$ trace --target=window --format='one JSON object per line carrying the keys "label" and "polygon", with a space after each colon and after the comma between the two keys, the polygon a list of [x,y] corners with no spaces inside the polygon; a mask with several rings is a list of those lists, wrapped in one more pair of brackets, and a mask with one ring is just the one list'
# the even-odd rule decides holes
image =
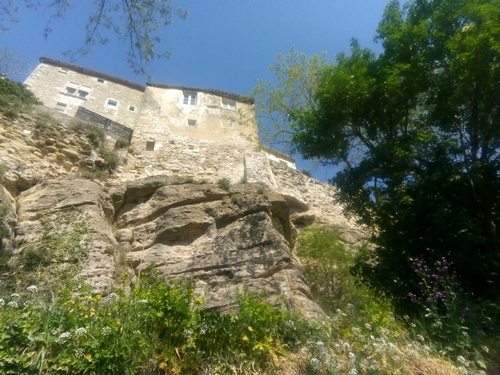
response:
{"label": "window", "polygon": [[[89,94],[89,88],[74,83],[70,83],[70,85],[66,87],[65,94],[77,97],[80,99],[86,100]],[[84,88],[86,89],[81,89]]]}
{"label": "window", "polygon": [[183,103],[183,104],[188,105],[196,105],[197,103],[197,94],[192,92],[184,92]]}
{"label": "window", "polygon": [[117,109],[118,103],[118,101],[112,99],[108,99],[106,103],[106,107],[112,109]]}
{"label": "window", "polygon": [[60,73],[67,74],[68,70],[64,68],[59,68],[59,70],[58,70]]}
{"label": "window", "polygon": [[135,107],[134,106],[130,106],[129,105],[128,110],[134,112],[135,111]]}
{"label": "window", "polygon": [[65,111],[67,107],[67,104],[62,102],[57,102],[56,105],[55,109],[62,112],[66,112]]}
{"label": "window", "polygon": [[188,119],[188,126],[191,127],[196,127],[196,120],[190,119]]}
{"label": "window", "polygon": [[104,83],[106,81],[104,79],[100,78],[99,78],[96,80],[100,83]]}
{"label": "window", "polygon": [[154,151],[155,143],[155,141],[154,140],[150,140],[146,142],[146,151]]}
{"label": "window", "polygon": [[89,94],[88,92],[82,90],[78,90],[78,93],[77,94],[78,98],[83,99],[87,99],[87,98]]}
{"label": "window", "polygon": [[236,110],[236,101],[230,99],[224,98],[222,98],[222,107],[228,109],[232,110]]}

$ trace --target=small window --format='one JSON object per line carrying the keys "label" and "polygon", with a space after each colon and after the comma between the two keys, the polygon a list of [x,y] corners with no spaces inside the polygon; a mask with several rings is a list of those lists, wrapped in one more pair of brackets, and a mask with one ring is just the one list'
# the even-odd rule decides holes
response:
{"label": "small window", "polygon": [[63,74],[67,74],[68,70],[64,68],[59,68],[59,69],[58,71]]}
{"label": "small window", "polygon": [[183,104],[188,105],[196,105],[197,103],[197,94],[192,92],[184,92],[183,103]]}
{"label": "small window", "polygon": [[62,102],[57,102],[56,105],[55,109],[62,112],[66,112],[65,111],[67,107],[67,104]]}
{"label": "small window", "polygon": [[146,142],[146,151],[154,151],[155,143],[155,141],[154,140],[150,140]]}
{"label": "small window", "polygon": [[77,89],[73,87],[66,87],[66,89],[65,93],[71,95],[75,95],[77,91]]}
{"label": "small window", "polygon": [[112,99],[108,99],[106,103],[106,107],[112,109],[117,109],[118,103],[118,101]]}
{"label": "small window", "polygon": [[196,127],[196,120],[190,119],[188,119],[188,126],[191,127]]}
{"label": "small window", "polygon": [[83,99],[87,99],[87,98],[89,94],[89,93],[83,90],[78,90],[78,98]]}
{"label": "small window", "polygon": [[129,105],[128,110],[134,112],[136,108],[134,106],[130,106]]}
{"label": "small window", "polygon": [[105,81],[104,79],[100,78],[99,79],[98,77],[97,82],[102,83],[106,82]]}
{"label": "small window", "polygon": [[236,101],[225,98],[222,98],[222,107],[228,109],[232,110],[236,110]]}

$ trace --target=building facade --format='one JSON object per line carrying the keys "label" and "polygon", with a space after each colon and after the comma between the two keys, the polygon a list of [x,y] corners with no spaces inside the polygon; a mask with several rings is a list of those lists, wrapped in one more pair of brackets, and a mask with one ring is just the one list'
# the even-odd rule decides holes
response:
{"label": "building facade", "polygon": [[[247,97],[217,90],[149,83],[144,86],[109,75],[48,58],[41,58],[38,66],[25,82],[44,105],[71,116],[95,123],[118,136],[127,138],[130,142],[129,151],[135,155],[142,175],[162,174],[199,175],[209,180],[226,177],[235,182],[245,178],[244,157],[257,151],[260,146],[254,109],[252,100]],[[281,157],[282,164],[295,169],[294,159],[266,149],[265,153],[270,160],[275,161]]]}

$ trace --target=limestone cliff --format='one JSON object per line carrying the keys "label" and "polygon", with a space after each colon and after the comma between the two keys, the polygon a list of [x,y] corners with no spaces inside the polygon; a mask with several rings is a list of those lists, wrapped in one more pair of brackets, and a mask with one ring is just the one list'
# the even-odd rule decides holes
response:
{"label": "limestone cliff", "polygon": [[[273,184],[242,183],[229,185],[208,181],[198,181],[196,176],[166,176],[157,168],[155,176],[143,177],[133,155],[125,149],[119,152],[121,165],[111,176],[92,181],[81,176],[97,177],[93,173],[103,160],[89,145],[89,138],[71,129],[71,119],[55,114],[49,116],[36,112],[15,120],[1,119],[0,146],[0,164],[6,168],[1,194],[3,214],[1,225],[3,255],[10,254],[10,270],[3,267],[0,282],[7,283],[14,264],[30,249],[30,245],[43,240],[45,222],[50,221],[57,227],[57,216],[74,209],[84,215],[82,220],[64,222],[71,232],[84,224],[89,234],[85,249],[85,258],[78,271],[98,292],[117,282],[123,274],[128,274],[133,283],[145,267],[153,266],[166,278],[188,279],[194,282],[198,293],[205,295],[206,307],[223,311],[233,306],[235,293],[246,289],[268,293],[270,300],[283,299],[287,305],[309,316],[322,315],[321,309],[312,301],[299,263],[291,251],[294,231],[315,222],[338,226],[347,242],[358,243],[363,237],[363,232],[343,216],[340,207],[335,204],[331,188],[295,171],[275,169]],[[61,271],[74,255],[63,254],[58,261]],[[56,259],[48,259],[48,267],[52,267]],[[115,141],[108,138],[108,147]],[[130,175],[140,176],[131,180]]]}

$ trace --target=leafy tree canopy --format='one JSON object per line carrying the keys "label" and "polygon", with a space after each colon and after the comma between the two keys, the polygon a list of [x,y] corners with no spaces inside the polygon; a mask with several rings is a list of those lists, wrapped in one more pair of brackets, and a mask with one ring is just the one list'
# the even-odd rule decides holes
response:
{"label": "leafy tree canopy", "polygon": [[415,295],[417,281],[412,265],[417,258],[433,265],[444,257],[451,264],[466,292],[477,298],[497,298],[500,284],[500,247],[498,239],[500,184],[500,0],[411,0],[402,6],[396,1],[389,2],[377,31],[377,37],[384,50],[378,55],[353,41],[350,54],[339,54],[336,63],[322,68],[312,94],[314,105],[287,109],[286,115],[293,145],[305,158],[320,158],[325,163],[344,167],[331,181],[339,188],[339,196],[348,211],[359,217],[361,222],[372,228],[376,249],[357,269],[360,276],[383,295],[390,298],[401,307],[409,306],[409,295]]}
{"label": "leafy tree canopy", "polygon": [[[174,8],[174,0],[93,0],[94,6],[88,17],[84,39],[79,49],[66,52],[71,56],[89,54],[94,44],[107,44],[109,32],[124,41],[128,45],[127,60],[136,73],[146,74],[145,64],[151,59],[168,56],[169,52],[157,52],[160,41],[160,31],[164,27],[172,24],[174,17],[185,19],[189,13],[179,8]],[[49,14],[49,20],[44,31],[44,36],[48,37],[51,32],[54,21],[64,17],[69,8],[75,4],[68,0],[0,0],[0,28],[5,31],[9,22],[18,22],[19,6],[25,6],[34,10],[42,9]]]}

